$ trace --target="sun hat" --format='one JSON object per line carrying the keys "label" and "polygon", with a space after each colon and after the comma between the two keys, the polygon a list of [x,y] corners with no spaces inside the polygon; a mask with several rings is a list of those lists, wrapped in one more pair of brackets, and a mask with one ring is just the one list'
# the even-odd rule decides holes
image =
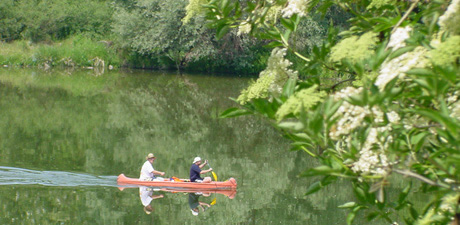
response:
{"label": "sun hat", "polygon": [[146,158],[146,159],[155,158],[156,158],[153,153],[149,153]]}
{"label": "sun hat", "polygon": [[195,157],[193,163],[195,163],[202,160],[201,159],[200,157],[199,157]]}

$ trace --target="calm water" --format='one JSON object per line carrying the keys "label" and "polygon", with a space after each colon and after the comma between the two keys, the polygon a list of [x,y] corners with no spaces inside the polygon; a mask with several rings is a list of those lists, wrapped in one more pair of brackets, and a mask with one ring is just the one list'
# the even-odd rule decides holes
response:
{"label": "calm water", "polygon": [[[350,201],[351,189],[344,185],[336,184],[314,195],[304,196],[307,187],[318,178],[297,178],[300,172],[314,165],[304,153],[289,151],[289,145],[276,131],[256,117],[246,117],[231,119],[217,119],[218,114],[234,104],[228,97],[237,97],[240,90],[247,86],[249,79],[220,76],[194,75],[178,75],[166,72],[136,71],[113,72],[97,75],[92,71],[81,72],[0,69],[0,224],[222,224],[345,224],[346,212],[336,207]],[[164,195],[150,202],[154,209],[153,213],[146,214],[140,201],[138,188],[128,188],[121,191],[116,184],[116,176],[121,173],[136,178],[148,152],[153,152],[157,157],[153,167],[166,172],[166,176],[187,177],[193,158],[199,156],[209,160],[220,181],[233,177],[238,181],[237,195],[232,199],[220,194],[199,197],[199,201],[210,203],[214,200],[215,204],[197,216],[192,215],[189,205],[189,193],[155,191],[153,195]]]}

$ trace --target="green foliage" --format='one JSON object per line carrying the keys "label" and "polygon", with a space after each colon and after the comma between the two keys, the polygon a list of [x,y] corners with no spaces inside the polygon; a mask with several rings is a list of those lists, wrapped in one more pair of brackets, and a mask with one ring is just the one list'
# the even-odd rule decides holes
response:
{"label": "green foliage", "polygon": [[323,100],[326,95],[324,91],[318,93],[316,84],[315,86],[305,89],[298,91],[293,95],[289,97],[285,103],[279,108],[276,114],[277,120],[281,120],[291,113],[298,116],[301,110],[307,110],[311,108],[319,102]]}
{"label": "green foliage", "polygon": [[115,66],[120,66],[120,61],[113,48],[108,47],[103,43],[91,39],[84,36],[76,36],[74,37],[52,45],[38,45],[25,41],[19,41],[11,43],[2,43],[0,50],[0,64],[7,65],[29,66],[33,65],[46,66],[64,66],[68,67],[85,66],[99,67],[103,68],[110,65]]}
{"label": "green foliage", "polygon": [[52,0],[30,1],[25,0],[13,1],[7,1],[0,2],[0,24],[2,24],[0,32],[3,40],[11,41],[22,38],[36,42],[54,40],[61,40],[78,33],[87,33],[94,36],[103,37],[110,31],[112,9],[108,6],[106,1],[97,1],[85,0],[81,1],[61,0]]}
{"label": "green foliage", "polygon": [[356,63],[365,59],[372,55],[373,55],[373,49],[375,47],[377,40],[376,34],[372,32],[369,32],[359,37],[355,36],[352,36],[342,40],[336,45],[331,49],[331,53],[330,60],[339,62],[339,61],[347,59],[353,63]]}
{"label": "green foliage", "polygon": [[440,43],[436,46],[434,50],[430,51],[430,57],[434,64],[441,65],[448,65],[456,63],[456,61],[460,56],[460,36],[449,36],[445,41]]}
{"label": "green foliage", "polygon": [[[305,74],[293,86],[292,79],[281,79],[276,82],[277,77],[284,77],[287,66],[277,71],[272,65],[286,65],[286,58],[271,56],[267,67],[260,75],[259,79],[244,91],[237,100],[242,105],[242,109],[231,109],[223,113],[223,118],[249,114],[261,115],[277,127],[292,144],[292,149],[304,151],[310,156],[318,159],[319,166],[307,169],[301,176],[323,176],[323,180],[313,183],[307,190],[308,194],[314,193],[333,181],[330,177],[348,178],[354,188],[355,201],[341,206],[350,210],[346,222],[351,225],[361,213],[369,220],[381,219],[389,223],[404,221],[409,224],[447,224],[460,208],[459,202],[460,176],[460,116],[460,82],[458,38],[457,20],[460,13],[459,1],[351,1],[347,0],[309,1],[260,1],[241,4],[223,0],[215,0],[206,5],[208,24],[216,29],[216,37],[221,37],[233,27],[239,27],[239,32],[246,31],[251,35],[271,41],[268,47],[275,48],[274,52],[284,49],[290,52],[294,68]],[[350,12],[349,28],[337,35],[338,29],[330,28],[321,45],[313,46],[310,52],[297,49],[294,41],[299,25],[307,16],[324,15],[335,7]],[[387,196],[386,191],[397,179],[406,179],[408,184],[414,179],[420,182],[419,190],[432,196],[422,211],[414,208],[408,198],[412,185],[399,189],[399,196]],[[270,10],[278,11],[280,23],[273,22]],[[340,84],[358,79],[360,88]],[[331,86],[323,81],[327,78],[338,80]],[[317,93],[312,91],[317,89],[327,91],[329,96]],[[445,202],[450,202],[450,210],[440,207]],[[290,69],[289,74],[298,73]]]}

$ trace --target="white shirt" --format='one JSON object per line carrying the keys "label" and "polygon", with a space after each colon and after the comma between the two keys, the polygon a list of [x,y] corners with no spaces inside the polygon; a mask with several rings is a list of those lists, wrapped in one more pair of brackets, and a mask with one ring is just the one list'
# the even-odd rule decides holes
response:
{"label": "white shirt", "polygon": [[139,180],[151,180],[155,177],[153,173],[154,169],[152,165],[149,161],[146,161],[143,165],[141,169]]}
{"label": "white shirt", "polygon": [[149,190],[149,188],[142,186],[141,186],[139,190],[140,192],[140,198],[143,205],[146,206],[150,204],[150,202],[154,199],[151,196],[152,191]]}

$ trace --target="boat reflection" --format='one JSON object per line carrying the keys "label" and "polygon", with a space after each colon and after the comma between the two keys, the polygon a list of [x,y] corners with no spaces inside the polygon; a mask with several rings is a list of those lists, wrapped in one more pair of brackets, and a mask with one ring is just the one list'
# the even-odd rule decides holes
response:
{"label": "boat reflection", "polygon": [[[198,189],[194,188],[192,189],[172,187],[160,187],[142,186],[133,185],[129,186],[119,186],[118,188],[122,191],[127,188],[139,188],[139,194],[141,202],[144,207],[144,212],[147,214],[151,214],[154,210],[152,200],[162,198],[165,196],[162,194],[158,194],[158,192],[181,193],[188,194],[188,201],[192,214],[196,216],[201,212],[205,212],[207,209],[216,204],[217,195],[223,195],[229,198],[229,199],[233,199],[236,195],[236,189],[229,190],[211,189]],[[200,197],[210,197],[213,193],[214,199],[210,201],[200,201]]]}

